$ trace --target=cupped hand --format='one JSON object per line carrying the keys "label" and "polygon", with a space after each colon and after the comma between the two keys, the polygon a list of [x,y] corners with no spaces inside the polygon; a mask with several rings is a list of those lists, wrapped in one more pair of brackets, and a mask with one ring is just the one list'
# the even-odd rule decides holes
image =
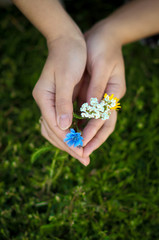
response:
{"label": "cupped hand", "polygon": [[[114,97],[121,99],[124,95],[126,91],[124,64],[121,47],[120,41],[116,37],[107,27],[104,21],[101,21],[85,34],[85,36],[87,47],[87,73],[84,77],[83,85],[80,92],[85,91],[79,95],[79,100],[82,104],[85,96],[88,103],[91,97],[96,97],[100,102],[105,92],[109,95],[114,94]],[[113,131],[114,131],[117,118],[117,112],[113,109],[109,119],[110,120],[91,119],[86,126],[83,131],[84,143],[84,149],[83,156],[87,157],[104,142]]]}
{"label": "cupped hand", "polygon": [[71,125],[72,121],[73,109],[73,100],[75,97],[79,88],[81,79],[86,65],[86,47],[84,39],[80,37],[66,37],[62,36],[54,40],[48,44],[49,54],[43,69],[40,77],[34,88],[33,92],[33,96],[40,109],[42,115],[41,128],[41,132],[43,136],[55,146],[62,150],[67,152],[78,160],[85,165],[89,165],[89,157],[83,157],[83,149],[81,148],[68,147],[66,143],[63,141],[66,135],[69,131],[68,129]]}

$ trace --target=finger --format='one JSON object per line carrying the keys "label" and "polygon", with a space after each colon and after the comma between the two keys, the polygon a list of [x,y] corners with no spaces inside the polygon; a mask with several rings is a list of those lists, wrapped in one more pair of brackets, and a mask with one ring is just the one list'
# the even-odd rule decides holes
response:
{"label": "finger", "polygon": [[112,132],[114,131],[117,118],[117,112],[113,111],[110,118],[107,120],[106,120],[104,125],[103,126],[98,132],[92,140],[84,147],[84,151],[83,156],[86,157],[88,156],[102,144],[103,144]]}
{"label": "finger", "polygon": [[[121,98],[122,98],[125,93],[126,90],[125,79],[124,69],[123,66],[118,67],[120,68],[116,67],[114,70],[113,75],[108,82],[106,89],[107,94],[109,95],[114,94],[114,97]],[[89,121],[83,132],[84,142],[84,146],[94,137],[105,122],[106,121],[101,120],[95,120],[93,119]],[[105,120],[107,121],[109,120]]]}
{"label": "finger", "polygon": [[[90,83],[88,87],[88,80],[86,79],[87,80],[85,84],[87,84],[88,93],[87,94],[87,100],[89,103],[90,98],[92,97],[96,97],[99,101],[100,103],[101,98],[102,98],[105,91],[106,86],[110,72],[110,70],[107,70],[106,67],[105,62],[101,61],[95,63],[93,67],[92,65],[92,70],[90,70],[91,76]],[[101,128],[104,123],[104,121],[102,120],[97,120],[94,119],[90,120],[85,128],[84,128],[83,132],[84,142],[84,146],[96,135],[97,131]],[[88,79],[88,74],[87,77]]]}
{"label": "finger", "polygon": [[54,145],[62,150],[67,152],[72,156],[77,159],[83,164],[86,166],[90,163],[90,158],[87,156],[86,158],[81,157],[73,151],[71,150],[73,149],[69,148],[62,142],[55,136],[57,135],[52,136],[52,131],[50,136],[50,130],[45,120],[43,118],[41,130],[42,131],[42,135],[50,142]]}
{"label": "finger", "polygon": [[78,97],[78,104],[81,108],[81,105],[87,101],[87,93],[89,85],[90,79],[89,73],[86,71],[85,71],[81,84],[81,86],[79,90]]}
{"label": "finger", "polygon": [[[54,96],[54,94],[50,92],[46,92],[42,91],[40,95],[41,99],[42,97],[42,101],[40,101],[38,105],[39,105],[43,118],[47,123],[48,126],[50,130],[50,135],[52,139],[56,137],[57,138],[58,138],[61,143],[66,146],[67,146],[65,142],[64,144],[64,139],[69,131],[70,130],[61,130],[57,125],[57,124],[55,116]],[[79,157],[82,157],[83,153],[83,149],[81,148],[77,148],[71,147],[71,150],[75,152],[76,152],[77,155],[79,155]]]}
{"label": "finger", "polygon": [[67,147],[67,149],[71,149],[73,151],[80,157],[82,157],[83,153],[83,148],[76,148],[72,146],[68,148],[67,145],[68,144],[64,142],[64,138],[65,139],[67,133],[69,133],[69,130],[63,130],[59,129],[59,127],[55,124],[54,123],[53,128],[51,127],[50,126],[48,119],[49,119],[47,113],[46,111],[45,114],[43,116],[44,122],[46,122],[49,130],[49,135],[51,139],[56,139],[54,138],[58,139],[58,143],[59,141],[63,146]]}
{"label": "finger", "polygon": [[55,78],[56,84],[56,108],[57,122],[60,129],[65,130],[69,128],[72,122],[73,106],[72,99],[74,87],[74,83],[75,82],[71,81],[71,76],[63,75],[61,77],[61,74],[56,74]]}
{"label": "finger", "polygon": [[107,64],[106,66],[106,62],[102,59],[100,60],[95,62],[91,68],[90,72],[91,71],[90,75],[91,75],[90,83],[88,88],[87,99],[88,103],[90,100],[90,98],[97,98],[99,102],[103,96],[108,80],[111,73],[110,68],[109,69]]}
{"label": "finger", "polygon": [[[49,139],[48,133],[45,127],[43,122],[41,122],[41,135],[50,142],[50,137]],[[62,150],[63,150],[63,147],[62,149],[60,145],[56,143],[56,141],[52,139],[51,143],[56,147]]]}
{"label": "finger", "polygon": [[[77,157],[82,157],[83,155],[83,148],[74,148],[73,146],[69,147],[65,144],[65,142],[57,137],[55,133],[54,135],[54,132],[50,129],[48,124],[47,123],[43,117],[43,123],[47,131],[49,137],[58,144],[63,147],[63,150],[67,151],[69,150],[70,152],[70,150],[74,152],[75,153]],[[69,132],[68,130],[67,134]]]}
{"label": "finger", "polygon": [[117,66],[115,68],[111,77],[108,82],[106,89],[106,93],[109,95],[114,94],[114,97],[116,97],[120,99],[124,96],[126,91],[126,86],[125,75],[124,64],[122,60],[121,63]]}
{"label": "finger", "polygon": [[47,120],[47,122],[51,125],[49,126],[53,129],[57,124],[55,116],[55,93],[56,89],[55,85],[54,72],[52,60],[51,60],[48,58],[46,62],[40,77],[35,86],[33,90],[33,97],[39,107],[42,114]]}
{"label": "finger", "polygon": [[83,131],[83,134],[82,135],[84,139],[83,142],[83,146],[87,146],[85,145],[96,135],[98,131],[103,125],[105,121],[100,119],[91,119],[87,124]]}

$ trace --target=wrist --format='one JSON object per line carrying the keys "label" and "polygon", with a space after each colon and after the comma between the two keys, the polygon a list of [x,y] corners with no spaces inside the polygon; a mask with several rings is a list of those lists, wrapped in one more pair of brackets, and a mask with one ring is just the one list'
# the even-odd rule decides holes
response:
{"label": "wrist", "polygon": [[51,31],[48,31],[47,35],[45,36],[48,43],[53,41],[59,38],[67,37],[74,38],[78,38],[82,40],[83,39],[84,41],[84,39],[83,35],[78,27],[75,22],[74,23],[72,19],[69,19],[69,15],[67,21],[65,18],[61,18],[59,23],[56,25],[52,27],[53,28],[49,30]]}
{"label": "wrist", "polygon": [[50,54],[54,48],[55,44],[58,42],[60,45],[60,42],[64,42],[62,43],[67,45],[66,46],[72,42],[76,42],[86,53],[86,44],[83,34],[79,31],[81,30],[77,31],[74,29],[69,28],[67,32],[66,34],[66,32],[62,32],[55,35],[50,36],[52,35],[50,35],[47,39],[46,37],[47,42],[47,46]]}
{"label": "wrist", "polygon": [[84,37],[81,31],[77,25],[69,15],[64,9],[58,1],[56,2],[58,2],[57,5],[58,5],[57,10],[59,7],[58,14],[54,14],[54,22],[49,30],[45,36],[49,47],[50,43],[58,39],[66,38],[79,39],[84,41]]}
{"label": "wrist", "polygon": [[113,45],[114,43],[114,45],[120,47],[118,46],[122,47],[125,43],[125,40],[124,35],[121,30],[120,27],[117,22],[108,18],[107,18],[103,20],[98,23],[98,27],[100,32],[101,32],[103,40],[109,42]]}
{"label": "wrist", "polygon": [[105,46],[109,45],[113,47],[114,49],[119,48],[121,48],[123,44],[123,40],[118,32],[117,26],[115,26],[112,22],[107,20],[108,19],[103,19],[92,27],[87,33],[86,31],[85,37],[86,35],[87,45],[89,41],[92,41],[92,35],[94,40],[96,44],[95,44],[96,46],[97,42],[101,49],[105,49]]}

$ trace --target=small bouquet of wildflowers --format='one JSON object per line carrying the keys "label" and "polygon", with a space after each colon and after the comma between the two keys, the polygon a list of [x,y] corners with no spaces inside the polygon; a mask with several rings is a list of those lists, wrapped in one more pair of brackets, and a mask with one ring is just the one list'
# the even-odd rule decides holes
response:
{"label": "small bouquet of wildflowers", "polygon": [[[113,94],[110,96],[109,95],[105,93],[104,97],[101,101],[100,103],[99,103],[97,98],[91,98],[90,100],[90,104],[86,103],[83,104],[80,109],[81,115],[81,116],[76,115],[78,114],[74,114],[74,118],[79,119],[90,119],[90,118],[106,120],[109,119],[109,118],[111,114],[111,110],[119,110],[117,109],[121,108],[120,103],[118,103],[119,99],[115,98]],[[72,128],[71,128],[69,133],[66,134],[66,138],[65,136],[64,142],[67,142],[67,144],[70,148],[71,146],[78,147],[82,147],[83,145],[83,137],[81,136],[81,132],[77,132]]]}

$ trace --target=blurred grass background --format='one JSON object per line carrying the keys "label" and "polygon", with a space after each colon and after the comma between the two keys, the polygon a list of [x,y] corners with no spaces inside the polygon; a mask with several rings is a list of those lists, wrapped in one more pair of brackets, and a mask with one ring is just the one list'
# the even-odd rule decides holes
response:
{"label": "blurred grass background", "polygon": [[[1,36],[0,45],[0,156],[0,240],[56,240],[63,239],[74,240],[78,239],[85,240],[146,240],[159,239],[159,120],[159,48],[151,49],[147,46],[143,46],[138,42],[123,47],[126,69],[127,93],[121,102],[122,108],[118,115],[118,120],[115,131],[107,141],[91,155],[91,164],[85,168],[78,161],[53,147],[41,137],[38,121],[40,113],[32,97],[32,90],[39,76],[46,59],[47,51],[45,39],[41,35],[13,5],[6,9],[0,9],[0,32]],[[123,2],[121,0],[116,5],[114,1],[93,0],[95,1],[80,1],[76,2],[66,1],[66,8],[71,15],[79,25],[84,32],[94,23],[104,17]]]}

